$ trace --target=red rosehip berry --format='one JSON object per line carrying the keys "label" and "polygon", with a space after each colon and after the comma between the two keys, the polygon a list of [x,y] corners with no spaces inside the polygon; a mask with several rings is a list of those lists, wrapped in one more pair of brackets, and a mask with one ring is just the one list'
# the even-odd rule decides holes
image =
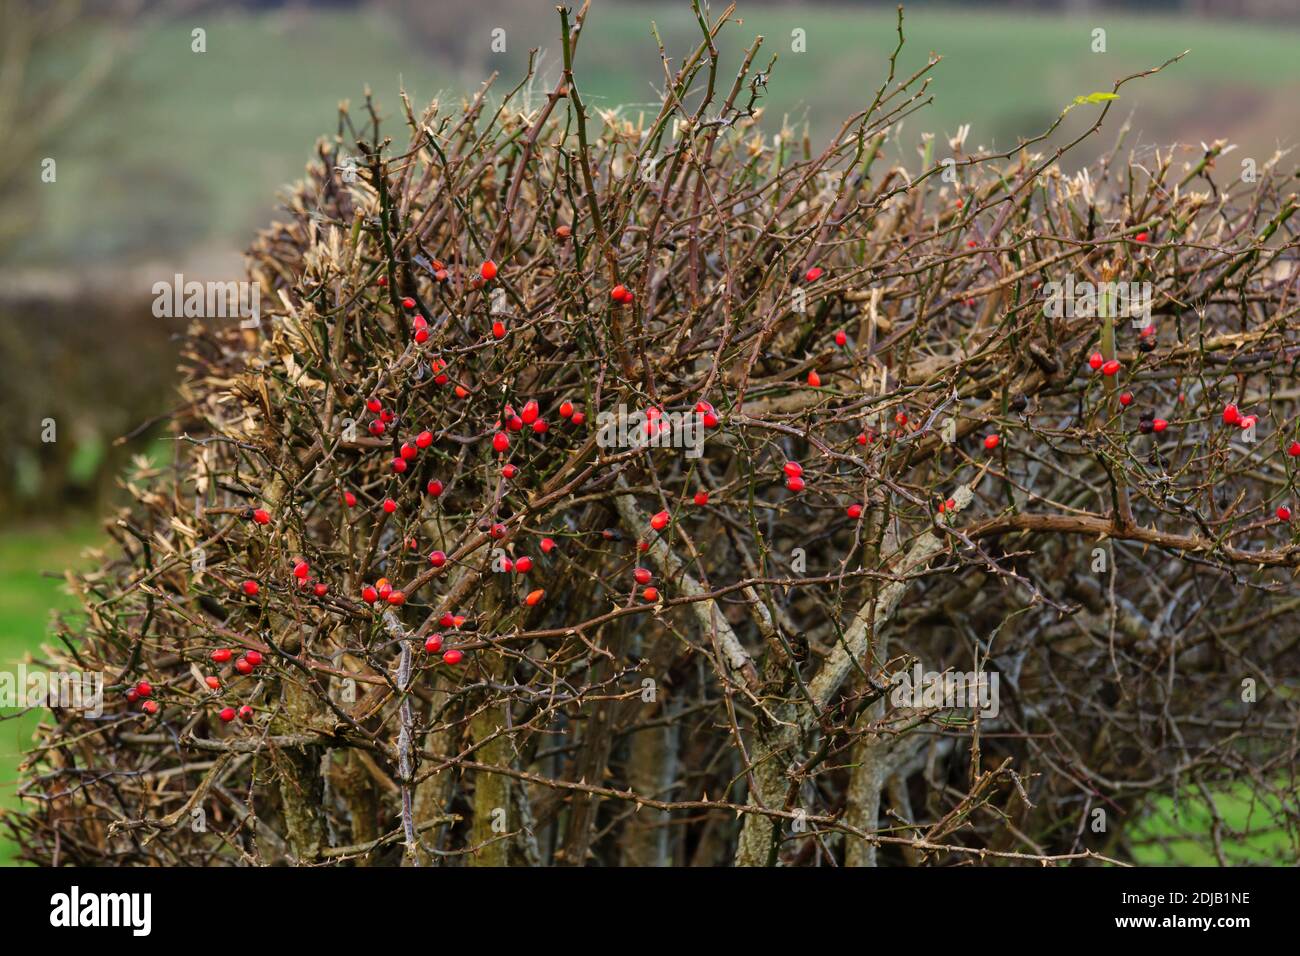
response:
{"label": "red rosehip berry", "polygon": [[442,567],[446,564],[447,558],[446,554],[440,550],[435,550],[429,554],[429,561],[432,566],[436,568]]}
{"label": "red rosehip berry", "polygon": [[403,605],[405,602],[405,595],[403,591],[399,590],[393,590],[388,595],[386,599],[390,605],[399,606]]}
{"label": "red rosehip berry", "polygon": [[537,589],[530,592],[525,599],[525,604],[530,607],[535,606],[541,601],[545,593],[544,589]]}
{"label": "red rosehip berry", "polygon": [[1122,406],[1127,407],[1131,405],[1134,399],[1132,393],[1128,392],[1125,392],[1120,395],[1119,400]]}
{"label": "red rosehip berry", "polygon": [[642,592],[642,596],[645,601],[651,603],[656,602],[659,598],[659,593],[655,587],[648,587]]}
{"label": "red rosehip berry", "polygon": [[310,573],[310,569],[309,564],[305,561],[298,561],[293,568],[293,575],[300,580],[306,580]]}
{"label": "red rosehip berry", "polygon": [[431,479],[426,486],[426,492],[432,497],[436,498],[441,496],[445,488],[444,484],[439,479]]}
{"label": "red rosehip berry", "polygon": [[343,499],[345,504],[349,508],[356,507],[357,501],[356,495],[352,492],[348,491],[344,493]]}
{"label": "red rosehip berry", "polygon": [[507,479],[513,479],[518,473],[518,468],[511,463],[507,463],[502,469],[502,476]]}
{"label": "red rosehip berry", "polygon": [[572,403],[566,400],[560,404],[558,412],[561,418],[566,419],[570,418],[574,411],[574,407]]}
{"label": "red rosehip berry", "polygon": [[258,650],[250,650],[244,653],[244,657],[249,663],[255,667],[260,665],[263,661],[263,655]]}
{"label": "red rosehip berry", "polygon": [[408,462],[404,459],[400,457],[393,459],[391,463],[392,472],[399,474],[405,473],[408,467]]}
{"label": "red rosehip berry", "polygon": [[801,492],[806,486],[804,479],[796,476],[787,478],[786,483],[787,489],[795,493]]}
{"label": "red rosehip berry", "polygon": [[252,518],[255,523],[262,525],[266,525],[270,523],[271,519],[270,513],[266,510],[260,508],[253,511]]}
{"label": "red rosehip berry", "polygon": [[700,506],[706,506],[709,502],[709,496],[707,492],[702,490],[695,493],[693,499],[695,505]]}
{"label": "red rosehip berry", "polygon": [[640,585],[648,585],[651,581],[653,576],[651,571],[642,567],[636,567],[633,572],[634,580]]}
{"label": "red rosehip berry", "polygon": [[222,721],[228,723],[232,721],[236,718],[236,710],[232,707],[227,706],[220,711],[219,716]]}
{"label": "red rosehip berry", "polygon": [[497,265],[494,261],[489,259],[484,262],[480,268],[480,276],[485,281],[490,281],[495,278],[498,273],[498,269]]}
{"label": "red rosehip berry", "polygon": [[810,387],[819,388],[822,384],[821,379],[817,371],[815,369],[809,371],[807,378],[807,383]]}
{"label": "red rosehip berry", "polygon": [[504,432],[497,432],[494,437],[492,443],[494,450],[498,453],[504,453],[509,447],[509,436]]}
{"label": "red rosehip berry", "polygon": [[424,645],[426,652],[433,654],[437,653],[441,650],[443,643],[443,639],[441,633],[435,633],[426,638]]}
{"label": "red rosehip berry", "polygon": [[140,698],[148,698],[152,696],[153,692],[153,688],[149,681],[145,680],[141,680],[135,685],[134,689]]}
{"label": "red rosehip berry", "polygon": [[151,716],[156,715],[159,710],[159,706],[157,702],[153,700],[146,700],[142,705],[142,710],[147,714]]}
{"label": "red rosehip berry", "polygon": [[492,325],[491,331],[492,335],[495,340],[501,340],[505,338],[507,333],[507,329],[505,323],[500,320],[495,320]]}
{"label": "red rosehip berry", "polygon": [[216,663],[222,664],[230,661],[233,655],[231,650],[227,648],[218,648],[213,651],[211,655],[211,660]]}
{"label": "red rosehip berry", "polygon": [[1292,516],[1291,509],[1285,505],[1281,505],[1276,510],[1276,515],[1280,521],[1289,522]]}
{"label": "red rosehip berry", "polygon": [[1150,237],[1148,232],[1144,231],[1137,233],[1134,237],[1135,241],[1141,243],[1147,243]]}
{"label": "red rosehip berry", "polygon": [[321,583],[314,584],[313,593],[318,597],[324,597],[328,591],[328,585]]}
{"label": "red rosehip berry", "polygon": [[533,568],[533,562],[531,557],[525,555],[516,559],[514,563],[514,572],[520,574],[526,574]]}
{"label": "red rosehip berry", "polygon": [[783,472],[789,477],[798,477],[803,475],[803,468],[798,462],[792,461],[786,461],[783,467]]}
{"label": "red rosehip berry", "polygon": [[657,531],[661,531],[669,524],[670,518],[668,511],[661,511],[652,517],[650,523],[652,528]]}
{"label": "red rosehip berry", "polygon": [[401,301],[402,307],[408,311],[416,308],[417,303],[412,297],[404,297]]}
{"label": "red rosehip berry", "polygon": [[388,514],[392,514],[396,512],[398,505],[393,499],[389,498],[382,503],[382,510]]}
{"label": "red rosehip berry", "polygon": [[494,523],[490,529],[490,536],[495,539],[500,539],[506,537],[507,529],[505,525],[501,523]]}
{"label": "red rosehip berry", "polygon": [[556,546],[556,542],[551,537],[544,537],[540,543],[540,547],[543,553],[548,555],[553,551]]}
{"label": "red rosehip berry", "polygon": [[984,448],[987,450],[993,450],[997,448],[1000,442],[1000,436],[996,434],[990,434],[985,437],[983,441]]}
{"label": "red rosehip berry", "polygon": [[371,422],[368,428],[372,435],[378,436],[383,434],[386,428],[385,424],[381,420],[377,419]]}
{"label": "red rosehip berry", "polygon": [[463,659],[463,654],[459,649],[451,648],[443,656],[444,663],[453,666],[460,663]]}
{"label": "red rosehip berry", "polygon": [[1088,363],[1090,367],[1094,370],[1100,369],[1104,363],[1105,360],[1100,352],[1094,352],[1090,357]]}
{"label": "red rosehip berry", "polygon": [[373,604],[378,598],[377,590],[372,586],[368,585],[363,588],[361,594],[363,601],[369,604]]}
{"label": "red rosehip berry", "polygon": [[842,330],[837,330],[834,336],[834,340],[837,346],[844,347],[847,343],[847,334]]}
{"label": "red rosehip berry", "polygon": [[252,722],[254,715],[254,709],[249,705],[245,704],[240,707],[238,713],[241,720],[245,722]]}
{"label": "red rosehip berry", "polygon": [[366,401],[366,406],[369,411],[373,413],[380,413],[383,407],[381,402],[377,397],[373,397]]}
{"label": "red rosehip berry", "polygon": [[813,266],[806,271],[804,277],[805,281],[810,283],[814,282],[824,274],[824,269],[817,266]]}
{"label": "red rosehip berry", "polygon": [[1114,376],[1121,369],[1121,363],[1117,360],[1113,359],[1106,362],[1102,367],[1102,373],[1106,376]]}
{"label": "red rosehip berry", "polygon": [[240,657],[234,664],[236,671],[242,675],[246,676],[252,673],[255,666],[244,657]]}
{"label": "red rosehip berry", "polygon": [[260,589],[258,582],[250,579],[243,582],[242,587],[243,592],[248,596],[256,596]]}
{"label": "red rosehip berry", "polygon": [[426,430],[419,433],[415,440],[416,446],[420,449],[426,449],[431,445],[434,439],[433,435],[430,431]]}
{"label": "red rosehip berry", "polygon": [[416,447],[409,443],[403,443],[399,449],[400,457],[408,461],[415,459],[418,455],[418,451]]}
{"label": "red rosehip berry", "polygon": [[533,432],[537,434],[545,434],[549,429],[549,424],[543,419],[537,419],[532,425]]}
{"label": "red rosehip berry", "polygon": [[855,503],[847,507],[846,512],[849,518],[856,520],[860,518],[863,512],[862,505]]}
{"label": "red rosehip berry", "polygon": [[538,419],[540,412],[539,406],[537,402],[533,400],[529,400],[523,407],[520,414],[524,424],[531,424]]}
{"label": "red rosehip berry", "polygon": [[1294,441],[1288,446],[1287,453],[1292,457],[1300,457],[1300,441]]}
{"label": "red rosehip berry", "polygon": [[581,426],[585,421],[585,413],[581,411],[575,411],[572,416],[571,419],[572,424],[576,426]]}
{"label": "red rosehip berry", "polygon": [[1226,404],[1222,413],[1222,421],[1226,424],[1233,425],[1238,424],[1241,418],[1240,412],[1235,404]]}

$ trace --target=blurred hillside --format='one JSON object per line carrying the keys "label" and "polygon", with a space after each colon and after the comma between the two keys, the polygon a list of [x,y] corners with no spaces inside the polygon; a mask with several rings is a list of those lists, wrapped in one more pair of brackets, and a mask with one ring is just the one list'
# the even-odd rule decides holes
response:
{"label": "blurred hillside", "polygon": [[[506,85],[521,77],[530,48],[537,47],[543,76],[557,69],[554,18],[549,6],[482,2],[469,7],[417,0],[395,0],[346,8],[207,9],[140,27],[86,113],[50,146],[50,154],[61,160],[58,184],[37,184],[37,222],[14,255],[20,264],[56,266],[160,259],[161,274],[188,256],[230,257],[269,217],[278,187],[299,175],[316,136],[334,133],[337,101],[360,99],[367,83],[392,116],[402,87],[421,105],[437,97],[457,99],[495,71]],[[1192,50],[1174,70],[1132,88],[1133,140],[1151,144],[1226,138],[1241,145],[1237,155],[1265,157],[1299,130],[1300,59],[1294,56],[1300,31],[1256,22],[1142,17],[1095,11],[1079,16],[1048,16],[988,7],[960,11],[924,4],[908,15],[901,71],[911,72],[934,50],[945,58],[934,74],[932,105],[906,121],[904,141],[916,142],[923,131],[952,135],[961,124],[971,123],[970,144],[1007,146],[1044,128],[1075,94],[1109,88],[1112,79]],[[894,41],[894,11],[877,6],[762,4],[746,0],[737,9],[745,24],[724,42],[729,64],[737,61],[743,37],[762,33],[778,59],[768,91],[766,121],[773,130],[785,120],[823,140],[876,90]],[[692,44],[698,31],[687,3],[614,3],[597,0],[587,26],[592,41],[578,63],[586,100],[599,109],[652,103],[662,73],[649,24],[656,23],[670,51]],[[103,27],[91,23],[47,67],[66,71],[101,44]],[[1107,31],[1107,53],[1090,52],[1091,31],[1099,26]],[[206,29],[207,53],[191,53],[191,29]],[[807,53],[791,53],[791,31],[806,31]],[[492,51],[492,30],[504,30],[505,52]],[[1112,145],[1113,128],[1093,151]]]}
{"label": "blurred hillside", "polygon": [[[0,0],[9,21],[1,49],[19,135],[0,166],[5,215],[0,221],[0,400],[0,516],[97,497],[122,459],[108,454],[113,440],[165,406],[177,324],[154,319],[148,308],[153,283],[181,272],[188,279],[238,279],[241,248],[274,216],[279,188],[299,176],[318,136],[337,133],[336,106],[371,89],[399,139],[398,92],[404,88],[418,107],[436,98],[455,103],[495,73],[503,91],[522,78],[532,48],[543,80],[559,68],[552,5],[483,0],[471,5],[433,0],[376,0],[366,3],[158,3],[100,0],[39,30],[22,58],[23,10],[38,22],[57,7],[33,0]],[[1239,145],[1226,176],[1244,156],[1263,162],[1300,131],[1300,31],[1295,24],[1247,18],[1240,10],[1266,15],[1267,4],[1168,1],[1132,5],[1149,13],[1137,16],[1100,3],[910,4],[899,73],[911,73],[934,51],[944,58],[932,75],[932,103],[904,120],[895,155],[912,162],[923,132],[947,138],[969,123],[968,147],[1008,146],[1047,127],[1068,101],[1190,48],[1190,55],[1163,74],[1130,86],[1114,124],[1077,153],[1076,163],[1114,145],[1121,119],[1132,118],[1127,143],[1151,146],[1226,138]],[[875,93],[895,42],[895,10],[885,4],[740,1],[741,27],[723,36],[724,70],[736,65],[747,38],[761,34],[777,60],[763,105],[766,130],[807,128],[814,148]],[[699,29],[685,0],[655,3],[594,0],[578,70],[586,101],[596,110],[652,108],[662,76],[652,23],[672,54],[697,43]],[[41,447],[40,422],[63,414],[62,447]],[[34,341],[29,333],[39,315],[60,332]],[[1078,134],[1087,120],[1072,115],[1057,140]],[[1096,28],[1105,29],[1106,52],[1091,51]],[[55,182],[40,176],[47,161],[58,164]],[[56,395],[48,389],[51,372],[64,384]],[[194,52],[195,30],[202,30],[204,52]],[[792,50],[796,34],[806,40],[806,53]],[[1188,15],[1192,9],[1216,12],[1216,19]],[[99,362],[83,361],[93,345]]]}

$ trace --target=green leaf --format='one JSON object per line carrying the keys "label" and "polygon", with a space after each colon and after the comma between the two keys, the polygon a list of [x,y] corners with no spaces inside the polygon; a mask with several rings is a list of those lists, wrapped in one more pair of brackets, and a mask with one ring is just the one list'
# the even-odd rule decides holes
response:
{"label": "green leaf", "polygon": [[1074,104],[1079,105],[1096,104],[1111,100],[1115,100],[1119,98],[1117,94],[1102,92],[1094,92],[1085,96],[1076,96],[1074,100]]}

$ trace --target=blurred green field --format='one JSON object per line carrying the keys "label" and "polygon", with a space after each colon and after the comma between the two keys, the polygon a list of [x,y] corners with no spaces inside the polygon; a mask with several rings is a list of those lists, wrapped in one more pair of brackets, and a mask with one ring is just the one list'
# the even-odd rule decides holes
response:
{"label": "blurred green field", "polygon": [[[1203,799],[1188,793],[1179,804],[1169,797],[1157,798],[1147,815],[1126,835],[1135,861],[1143,865],[1219,866],[1213,842],[1214,815]],[[1285,816],[1277,801],[1261,802],[1252,798],[1248,789],[1242,786],[1213,794],[1214,806],[1224,831],[1221,836],[1223,856],[1228,865],[1296,865],[1294,838],[1281,824]],[[1242,840],[1232,834],[1250,834]]]}
{"label": "blurred green field", "polygon": [[[541,75],[553,76],[558,65],[555,17],[548,4],[478,16],[470,9],[456,26],[457,60],[418,45],[416,33],[373,9],[301,15],[286,11],[211,14],[138,30],[101,101],[59,146],[59,184],[42,190],[43,217],[21,254],[29,260],[55,262],[176,256],[189,247],[238,251],[272,215],[279,186],[300,176],[317,135],[335,133],[337,102],[359,103],[369,83],[400,139],[398,90],[404,85],[418,109],[439,94],[456,101],[496,69],[502,93],[520,79],[530,48],[538,47]],[[1134,135],[1160,144],[1175,136],[1190,143],[1227,135],[1243,145],[1236,156],[1268,157],[1277,143],[1292,143],[1300,126],[1300,62],[1297,31],[1255,24],[1182,18],[1146,19],[1105,13],[1074,19],[982,10],[961,12],[928,6],[907,15],[900,76],[916,71],[932,50],[945,57],[932,76],[933,105],[905,122],[904,142],[916,142],[923,130],[946,136],[971,123],[968,145],[1013,146],[1016,137],[1042,131],[1076,94],[1109,89],[1112,81],[1191,48],[1190,56],[1164,73],[1128,86],[1111,127],[1095,145],[1109,148],[1120,121],[1135,109]],[[872,99],[894,45],[894,12],[884,9],[766,7],[750,12],[740,3],[743,24],[723,30],[720,87],[729,86],[744,47],[759,33],[778,59],[765,102],[765,129],[808,122],[816,139],[830,136],[843,118]],[[698,41],[698,31],[685,2],[605,6],[596,0],[579,50],[578,74],[588,104],[601,109],[652,104],[663,75],[649,23],[654,19],[675,62]],[[91,34],[68,46],[46,70],[57,77],[105,40]],[[495,55],[488,47],[494,18],[507,28],[507,50]],[[207,53],[192,53],[190,31],[198,23],[207,31]],[[1093,26],[1107,29],[1107,53],[1089,51]],[[791,32],[805,30],[807,53],[791,53]],[[1092,120],[1080,111],[1067,124],[1076,133]]]}
{"label": "blurred green field", "polygon": [[[0,670],[12,671],[17,663],[46,640],[51,611],[73,605],[60,578],[50,576],[44,572],[60,573],[63,568],[87,566],[80,554],[85,547],[101,543],[102,537],[98,522],[86,517],[60,525],[0,531]],[[32,713],[15,716],[16,710],[0,708],[0,739],[0,809],[15,807],[16,769],[20,754],[30,747],[32,732],[40,717]],[[0,865],[12,861],[12,845],[0,834]]]}

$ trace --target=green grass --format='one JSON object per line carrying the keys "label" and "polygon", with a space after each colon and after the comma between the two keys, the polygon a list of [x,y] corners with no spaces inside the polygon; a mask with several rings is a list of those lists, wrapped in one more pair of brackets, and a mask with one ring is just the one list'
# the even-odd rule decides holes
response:
{"label": "green grass", "polygon": [[[52,611],[71,607],[73,603],[59,578],[48,576],[42,572],[58,572],[67,567],[86,567],[80,556],[82,549],[104,540],[97,523],[83,518],[59,526],[35,527],[0,532],[0,670],[12,671],[17,663],[47,640],[49,619]],[[0,728],[0,808],[16,807],[15,790],[16,768],[22,752],[30,746],[33,730],[39,719],[38,714],[28,713],[14,718],[15,710],[0,708]],[[12,861],[13,847],[0,835],[0,865]]]}
{"label": "green grass", "polygon": [[[58,149],[59,182],[42,190],[43,220],[25,247],[25,256],[54,262],[164,254],[169,262],[194,245],[239,250],[273,215],[278,187],[300,177],[316,137],[336,132],[336,103],[347,98],[356,106],[369,83],[389,119],[387,129],[404,145],[397,92],[404,83],[418,109],[444,90],[455,101],[497,69],[501,92],[520,79],[529,48],[540,47],[540,71],[553,77],[558,58],[555,16],[543,7],[500,15],[510,37],[505,55],[488,52],[489,17],[456,21],[457,46],[467,52],[458,64],[418,47],[409,32],[374,10],[304,14],[236,12],[150,28],[137,34],[101,104]],[[971,123],[968,145],[1012,146],[1016,136],[1037,134],[1076,95],[1110,88],[1113,79],[1155,65],[1188,48],[1192,54],[1163,74],[1129,84],[1096,148],[1110,147],[1120,121],[1134,110],[1134,138],[1161,143],[1175,136],[1193,142],[1229,135],[1242,147],[1224,169],[1230,175],[1240,157],[1268,158],[1277,142],[1293,142],[1299,125],[1300,59],[1293,56],[1300,34],[1280,27],[1179,17],[1155,19],[1101,13],[1081,19],[927,7],[908,13],[899,75],[910,75],[933,50],[945,57],[932,74],[933,105],[905,121],[903,160],[916,163],[911,147],[925,130],[944,137]],[[893,10],[838,7],[748,9],[740,3],[743,24],[723,31],[719,91],[726,95],[744,48],[757,33],[767,37],[757,62],[779,55],[765,101],[764,130],[774,132],[784,119],[811,125],[815,142],[831,135],[845,116],[869,103],[882,79],[895,41]],[[675,65],[700,37],[685,2],[614,6],[596,2],[585,29],[577,63],[585,100],[595,108],[650,108],[663,77],[649,23],[656,21]],[[1092,107],[1073,112],[1063,134],[1083,131],[1096,111]],[[197,21],[207,29],[207,53],[190,52],[190,31]],[[1089,51],[1093,26],[1107,29],[1107,54]],[[791,30],[806,31],[807,53],[791,52]]]}
{"label": "green grass", "polygon": [[[1135,861],[1143,865],[1219,866],[1212,837],[1214,819],[1204,799],[1189,792],[1179,804],[1169,797],[1159,797],[1129,835]],[[1223,827],[1221,839],[1224,858],[1231,865],[1296,865],[1296,836],[1284,828],[1285,814],[1278,802],[1255,800],[1244,785],[1214,794],[1213,801]]]}

